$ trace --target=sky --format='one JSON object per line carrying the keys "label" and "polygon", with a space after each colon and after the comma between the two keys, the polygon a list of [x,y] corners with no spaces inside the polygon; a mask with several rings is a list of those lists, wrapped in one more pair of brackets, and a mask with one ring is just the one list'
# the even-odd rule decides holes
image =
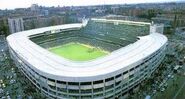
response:
{"label": "sky", "polygon": [[31,4],[37,4],[43,6],[51,7],[52,6],[79,6],[94,5],[111,4],[125,4],[142,3],[146,3],[163,2],[172,2],[181,1],[185,1],[185,0],[0,0],[0,9],[9,9],[22,8],[26,8],[31,6]]}

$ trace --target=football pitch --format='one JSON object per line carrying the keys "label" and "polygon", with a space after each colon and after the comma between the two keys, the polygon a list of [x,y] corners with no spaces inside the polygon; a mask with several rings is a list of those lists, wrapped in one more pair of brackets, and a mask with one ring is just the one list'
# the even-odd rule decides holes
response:
{"label": "football pitch", "polygon": [[48,50],[53,53],[62,57],[75,61],[86,61],[98,58],[98,57],[102,57],[110,53],[107,51],[105,51],[99,48],[91,46],[92,45],[88,45],[79,43],[68,43],[66,44],[50,48]]}

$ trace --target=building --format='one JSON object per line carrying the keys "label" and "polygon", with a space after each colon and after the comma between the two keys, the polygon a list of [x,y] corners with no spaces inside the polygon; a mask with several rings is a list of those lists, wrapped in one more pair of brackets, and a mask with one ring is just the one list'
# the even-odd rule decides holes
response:
{"label": "building", "polygon": [[159,15],[155,17],[152,18],[152,21],[154,21],[154,23],[162,23],[166,26],[171,26],[172,28],[175,24],[177,28],[178,27],[183,27],[185,24],[185,17],[184,19],[185,15],[181,14],[165,14],[163,15]]}
{"label": "building", "polygon": [[59,16],[45,17],[37,17],[33,16],[35,17],[27,17],[23,18],[24,22],[24,26],[25,30],[33,29],[42,27],[46,27],[50,26],[57,25],[65,24],[66,22],[66,17],[64,16]]}
{"label": "building", "polygon": [[155,32],[163,34],[164,30],[164,24],[151,24],[150,31],[150,33],[157,33]]}
{"label": "building", "polygon": [[184,19],[185,15],[181,14],[162,14],[164,15],[159,15],[155,17],[152,18],[152,21],[156,24],[162,24],[160,23],[164,24],[164,33],[174,33],[175,32],[175,28],[177,27],[181,27],[185,26],[185,17]]}
{"label": "building", "polygon": [[[165,53],[167,42],[167,38],[163,34],[155,32],[150,34],[148,29],[148,34],[141,36],[138,39],[136,36],[133,38],[128,40],[129,44],[121,45],[127,38],[124,39],[119,36],[123,36],[126,34],[117,34],[120,33],[127,29],[116,30],[123,26],[122,25],[137,25],[139,26],[150,25],[150,23],[139,22],[135,22],[119,20],[93,19],[93,23],[89,22],[84,28],[82,23],[78,23],[55,26],[36,29],[25,31],[8,36],[7,39],[11,56],[14,61],[16,65],[31,82],[43,93],[50,98],[56,98],[67,99],[71,98],[78,99],[78,98],[85,99],[115,98],[124,97],[130,90],[134,89],[144,80],[150,77],[153,72],[154,72],[165,57]],[[81,41],[85,36],[88,41],[90,44],[94,40],[93,44],[97,45],[101,42],[99,45],[104,46],[108,45],[107,50],[112,45],[114,50],[108,55],[104,57],[95,59],[90,61],[85,61],[81,62],[69,60],[62,57],[59,57],[56,55],[43,48],[48,48],[48,45],[53,46],[59,42],[64,42],[65,39],[68,41],[77,36],[77,34],[79,38],[73,40],[77,40]],[[93,29],[91,32],[95,31],[96,34],[92,33],[92,34],[85,35],[89,29]],[[115,29],[112,33],[105,31],[108,29]],[[120,38],[112,38],[108,35],[113,35],[114,32],[116,32],[114,37],[118,37]],[[108,23],[112,28],[101,27],[106,25]],[[84,34],[79,34],[77,32],[81,33],[81,29],[86,32]],[[115,49],[115,45],[119,44],[118,49]],[[136,26],[130,30],[133,32]],[[97,27],[88,27],[91,26],[95,26],[97,23]],[[55,38],[56,37],[67,37],[65,38]],[[88,37],[96,37],[92,39],[93,38],[88,39]],[[101,37],[102,42],[96,40],[100,40]],[[115,22],[119,24],[114,25]],[[138,34],[138,31],[134,32]],[[87,36],[89,35],[95,35],[93,36]],[[121,38],[123,42],[120,42]],[[104,37],[107,35],[109,37]]]}
{"label": "building", "polygon": [[8,18],[8,22],[9,28],[10,33],[14,33],[19,32],[24,30],[24,28],[23,19],[21,18]]}
{"label": "building", "polygon": [[30,8],[32,12],[33,11],[38,11],[39,9],[39,8],[38,4],[32,4]]}

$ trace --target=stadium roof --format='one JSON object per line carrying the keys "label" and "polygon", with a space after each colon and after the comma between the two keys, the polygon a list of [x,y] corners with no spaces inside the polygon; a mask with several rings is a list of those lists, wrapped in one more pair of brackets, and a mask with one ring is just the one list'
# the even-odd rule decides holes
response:
{"label": "stadium roof", "polygon": [[78,23],[80,24],[69,24],[57,26],[48,27],[24,31],[13,34],[7,37],[8,43],[14,51],[18,54],[19,54],[22,59],[23,60],[30,64],[33,69],[42,75],[45,75],[55,79],[61,80],[74,81],[72,82],[79,81],[88,81],[92,79],[94,80],[98,80],[102,78],[102,76],[107,77],[105,76],[109,76],[105,74],[115,75],[118,74],[122,72],[127,68],[131,68],[138,64],[135,63],[137,62],[142,62],[144,58],[145,58],[155,52],[167,42],[167,38],[163,35],[158,33],[152,33],[149,35],[141,37],[139,37],[140,39],[134,43],[127,45],[127,46],[114,51],[108,55],[107,56],[98,58],[94,60],[80,62],[78,61],[72,61],[56,55],[41,47],[30,40],[29,37],[31,35],[42,33],[46,31],[62,29],[81,28],[82,24]]}

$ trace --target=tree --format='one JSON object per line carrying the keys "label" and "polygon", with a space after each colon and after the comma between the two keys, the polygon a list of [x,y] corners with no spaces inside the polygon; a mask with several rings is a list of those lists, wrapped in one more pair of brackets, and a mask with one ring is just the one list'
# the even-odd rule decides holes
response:
{"label": "tree", "polygon": [[6,19],[1,19],[0,22],[0,35],[3,35],[8,36],[9,34],[9,30],[8,26],[7,21]]}
{"label": "tree", "polygon": [[150,9],[146,12],[148,12],[148,14],[147,18],[151,20],[152,17],[156,17],[157,13],[156,10],[152,9]]}
{"label": "tree", "polygon": [[142,18],[146,18],[150,20],[151,20],[152,17],[156,17],[158,15],[156,14],[161,14],[161,10],[159,8],[158,10],[154,9],[150,9],[146,10],[146,12],[139,15],[138,17]]}

